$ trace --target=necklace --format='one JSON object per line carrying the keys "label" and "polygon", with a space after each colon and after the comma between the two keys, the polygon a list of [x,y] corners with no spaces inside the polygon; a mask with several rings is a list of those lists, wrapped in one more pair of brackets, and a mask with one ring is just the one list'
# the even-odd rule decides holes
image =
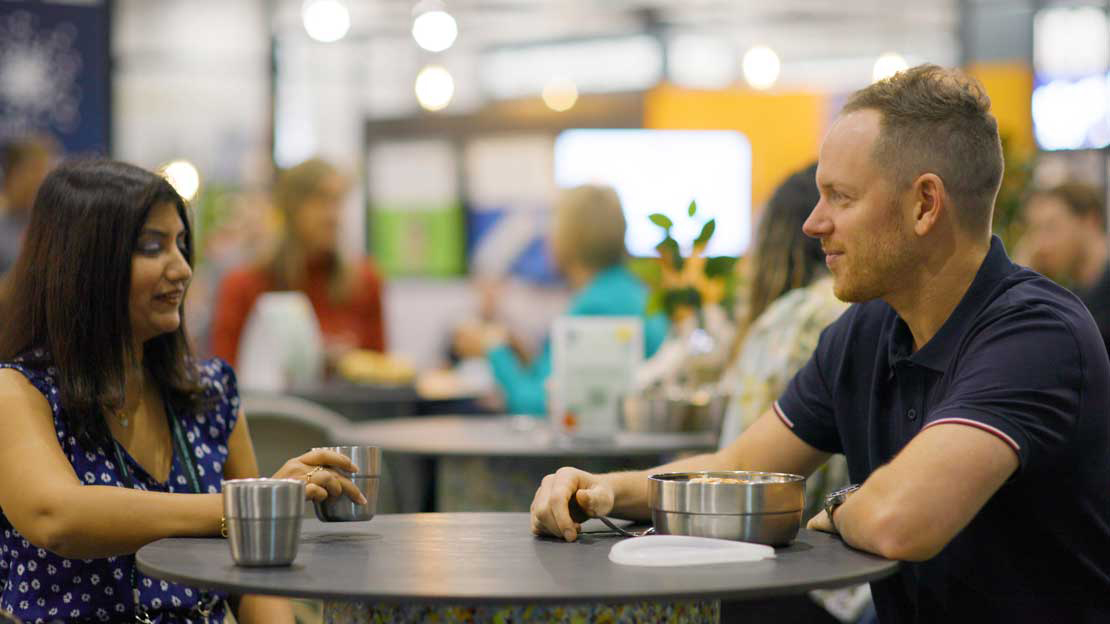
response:
{"label": "necklace", "polygon": [[130,419],[126,412],[122,411],[118,411],[116,414],[118,421],[123,428],[127,428],[129,425]]}

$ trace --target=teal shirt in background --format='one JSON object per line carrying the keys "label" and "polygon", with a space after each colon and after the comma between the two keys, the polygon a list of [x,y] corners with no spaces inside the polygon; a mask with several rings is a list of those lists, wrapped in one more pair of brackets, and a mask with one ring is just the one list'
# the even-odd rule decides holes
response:
{"label": "teal shirt in background", "polygon": [[[641,316],[644,320],[645,358],[653,355],[665,338],[668,328],[667,320],[661,315],[646,316],[648,293],[646,286],[632,273],[621,265],[599,272],[588,285],[575,295],[566,314],[572,316]],[[528,414],[540,416],[546,414],[546,393],[544,385],[551,372],[550,340],[545,340],[542,352],[529,366],[523,365],[510,348],[503,346],[490,350],[487,355],[494,375],[505,395],[507,412],[514,414]]]}

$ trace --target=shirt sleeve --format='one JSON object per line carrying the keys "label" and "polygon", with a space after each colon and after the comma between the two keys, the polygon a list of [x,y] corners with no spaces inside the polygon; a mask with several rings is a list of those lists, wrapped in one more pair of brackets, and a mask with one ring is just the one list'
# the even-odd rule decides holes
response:
{"label": "shirt sleeve", "polygon": [[1068,447],[1079,418],[1084,374],[1083,356],[1073,328],[1054,312],[1043,306],[1031,306],[1020,310],[1008,310],[976,332],[952,374],[952,383],[944,400],[925,417],[925,428],[941,424],[958,424],[974,427],[992,434],[1013,449],[1019,459],[1022,472],[1050,465],[1054,457]]}
{"label": "shirt sleeve", "polygon": [[211,418],[207,420],[207,433],[213,442],[226,445],[235,426],[241,410],[241,402],[236,375],[232,366],[222,358],[214,357],[203,363],[203,374],[205,381],[207,399],[211,402],[208,412]]}
{"label": "shirt sleeve", "polygon": [[846,338],[854,315],[850,310],[821,332],[816,348],[804,365],[789,381],[784,392],[773,405],[774,412],[786,426],[805,443],[824,452],[843,453],[843,448],[836,421],[833,390],[837,371],[845,352]]}
{"label": "shirt sleeve", "polygon": [[501,346],[489,351],[487,357],[494,375],[505,396],[507,410],[514,414],[525,414],[542,415],[546,413],[546,393],[544,385],[551,371],[551,356],[549,343],[545,343],[543,351],[530,366],[523,365],[509,347]]}

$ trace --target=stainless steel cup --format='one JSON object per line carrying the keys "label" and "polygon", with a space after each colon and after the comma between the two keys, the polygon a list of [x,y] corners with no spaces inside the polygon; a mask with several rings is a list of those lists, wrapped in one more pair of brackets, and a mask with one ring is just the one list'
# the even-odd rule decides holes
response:
{"label": "stainless steel cup", "polygon": [[338,446],[334,447],[318,447],[324,450],[336,452],[351,459],[357,469],[353,474],[345,474],[360,491],[367,500],[365,505],[358,505],[345,495],[334,498],[329,498],[322,502],[315,502],[314,507],[317,518],[324,522],[341,522],[368,521],[372,519],[375,513],[379,487],[381,456],[381,448],[366,446]]}
{"label": "stainless steel cup", "polygon": [[298,479],[241,479],[224,481],[222,487],[224,512],[232,558],[238,566],[283,566],[292,564],[296,557],[299,543],[301,521],[304,511],[305,483]]}

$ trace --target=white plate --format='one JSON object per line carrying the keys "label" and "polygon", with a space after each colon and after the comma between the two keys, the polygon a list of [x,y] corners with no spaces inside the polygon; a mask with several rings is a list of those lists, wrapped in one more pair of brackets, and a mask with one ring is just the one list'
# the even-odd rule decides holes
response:
{"label": "white plate", "polygon": [[653,535],[642,537],[625,539],[612,546],[608,558],[615,563],[625,565],[663,567],[744,562],[752,562],[775,557],[774,548],[765,545],[727,540],[697,537],[666,535]]}

